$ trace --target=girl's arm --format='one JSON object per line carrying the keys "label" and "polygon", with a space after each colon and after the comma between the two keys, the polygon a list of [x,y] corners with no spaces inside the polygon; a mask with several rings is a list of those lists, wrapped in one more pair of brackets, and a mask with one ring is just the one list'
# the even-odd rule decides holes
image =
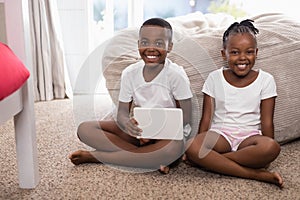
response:
{"label": "girl's arm", "polygon": [[204,93],[203,103],[202,110],[202,116],[200,121],[198,133],[200,133],[208,131],[210,127],[212,117],[213,109],[213,98],[210,96]]}
{"label": "girl's arm", "polygon": [[275,105],[275,97],[270,98],[266,99],[265,99],[261,101],[261,130],[263,135],[274,139],[274,125],[273,121]]}

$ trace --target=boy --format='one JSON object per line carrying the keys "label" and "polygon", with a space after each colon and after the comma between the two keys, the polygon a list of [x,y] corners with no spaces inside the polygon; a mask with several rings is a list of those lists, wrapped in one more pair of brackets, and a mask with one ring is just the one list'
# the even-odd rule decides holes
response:
{"label": "boy", "polygon": [[138,46],[140,55],[142,60],[127,67],[122,73],[117,117],[116,121],[84,122],[78,127],[78,136],[82,142],[96,149],[94,152],[80,150],[73,153],[69,156],[71,162],[77,165],[83,163],[106,163],[125,166],[152,169],[158,169],[163,173],[168,173],[169,169],[167,166],[180,158],[184,150],[184,141],[137,139],[142,130],[137,126],[137,122],[134,118],[130,118],[130,111],[133,104],[140,107],[157,108],[161,107],[168,108],[180,107],[183,111],[183,125],[188,125],[191,120],[191,102],[192,94],[188,78],[183,68],[167,59],[167,54],[171,51],[173,46],[172,39],[172,27],[168,22],[160,18],[153,18],[144,22],[140,29],[139,34]]}

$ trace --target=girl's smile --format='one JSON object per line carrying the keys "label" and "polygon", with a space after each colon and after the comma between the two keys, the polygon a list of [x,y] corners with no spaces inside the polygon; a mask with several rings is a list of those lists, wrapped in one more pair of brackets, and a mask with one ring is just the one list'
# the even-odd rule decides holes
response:
{"label": "girl's smile", "polygon": [[248,33],[236,33],[238,34],[231,35],[229,36],[227,46],[222,51],[222,55],[224,60],[228,61],[228,66],[235,76],[240,77],[246,77],[252,69],[255,63],[256,58],[257,54],[257,50],[255,37],[252,34]]}

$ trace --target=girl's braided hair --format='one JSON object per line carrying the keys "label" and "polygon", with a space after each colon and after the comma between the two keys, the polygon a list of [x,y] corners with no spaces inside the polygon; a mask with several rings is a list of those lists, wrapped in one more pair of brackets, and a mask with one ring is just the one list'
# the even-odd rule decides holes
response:
{"label": "girl's braided hair", "polygon": [[226,31],[224,32],[223,37],[223,46],[225,49],[229,35],[237,33],[250,33],[254,35],[254,36],[259,33],[259,31],[258,29],[254,27],[253,22],[255,21],[248,19],[241,21],[240,23],[236,22],[230,25]]}

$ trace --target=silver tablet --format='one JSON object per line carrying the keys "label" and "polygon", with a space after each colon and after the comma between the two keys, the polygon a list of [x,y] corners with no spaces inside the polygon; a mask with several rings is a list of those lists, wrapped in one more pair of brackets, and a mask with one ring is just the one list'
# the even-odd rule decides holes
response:
{"label": "silver tablet", "polygon": [[138,127],[143,130],[142,135],[138,138],[158,139],[181,140],[183,139],[183,117],[182,110],[178,108],[147,108],[135,107],[133,113],[135,118],[138,123]]}

